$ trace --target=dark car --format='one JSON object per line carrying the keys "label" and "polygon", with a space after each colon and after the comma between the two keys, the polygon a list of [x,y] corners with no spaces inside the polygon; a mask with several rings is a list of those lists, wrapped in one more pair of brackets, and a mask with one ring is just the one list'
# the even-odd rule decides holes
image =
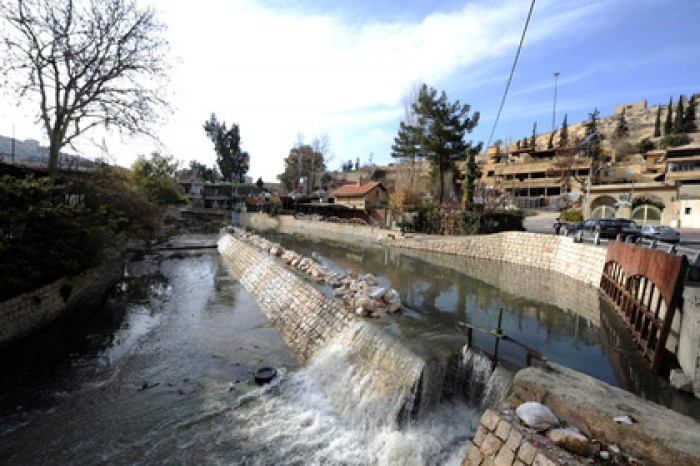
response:
{"label": "dark car", "polygon": [[595,218],[584,221],[577,233],[581,238],[585,237],[600,238],[615,239],[620,235],[622,240],[638,238],[641,234],[639,227],[631,220],[620,218],[605,219],[601,218]]}
{"label": "dark car", "polygon": [[584,223],[584,222],[580,221],[582,222],[576,222],[563,224],[561,227],[563,231],[563,234],[567,236],[574,234],[579,230],[581,229]]}

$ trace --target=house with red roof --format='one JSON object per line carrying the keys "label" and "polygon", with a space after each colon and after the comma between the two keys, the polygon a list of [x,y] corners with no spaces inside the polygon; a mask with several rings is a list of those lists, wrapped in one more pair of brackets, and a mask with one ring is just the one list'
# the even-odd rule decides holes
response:
{"label": "house with red roof", "polygon": [[389,200],[389,194],[386,188],[379,182],[372,182],[362,183],[359,179],[357,184],[351,184],[345,185],[332,192],[329,197],[333,198],[335,203],[339,205],[343,205],[355,209],[370,210],[383,207],[387,205]]}

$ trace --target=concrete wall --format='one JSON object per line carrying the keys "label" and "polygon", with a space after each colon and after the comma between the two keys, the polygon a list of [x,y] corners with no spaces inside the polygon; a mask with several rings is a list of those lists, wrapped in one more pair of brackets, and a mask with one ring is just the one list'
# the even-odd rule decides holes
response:
{"label": "concrete wall", "polygon": [[4,346],[36,329],[46,325],[61,315],[69,308],[80,305],[90,298],[100,299],[109,284],[119,273],[119,264],[112,263],[94,268],[76,276],[64,277],[35,291],[23,294],[16,297],[0,303],[0,347]]}
{"label": "concrete wall", "polygon": [[686,287],[683,296],[683,308],[681,318],[681,325],[682,331],[679,338],[677,356],[681,367],[691,382],[695,396],[700,398],[700,287]]}

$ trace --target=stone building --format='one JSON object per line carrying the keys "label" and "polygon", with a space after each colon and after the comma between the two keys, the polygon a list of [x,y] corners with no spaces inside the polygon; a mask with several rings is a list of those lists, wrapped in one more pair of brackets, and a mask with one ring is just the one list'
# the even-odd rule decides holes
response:
{"label": "stone building", "polygon": [[[687,133],[692,144],[680,147],[648,151],[644,153],[631,153],[633,145],[645,138],[657,143],[661,138],[653,136],[657,114],[665,121],[667,105],[648,107],[646,101],[616,106],[612,115],[598,119],[598,131],[603,137],[601,145],[607,160],[591,167],[591,161],[582,153],[567,157],[557,149],[545,149],[551,140],[556,142],[558,134],[545,133],[536,137],[534,147],[520,147],[512,144],[499,148],[491,147],[480,156],[481,177],[479,183],[485,192],[495,196],[502,196],[511,206],[559,210],[571,207],[581,209],[586,217],[619,217],[630,218],[641,224],[660,224],[700,228],[700,132]],[[623,145],[614,143],[613,134],[623,111],[630,131]],[[585,134],[585,121],[568,126],[570,140],[582,140]],[[682,98],[686,109],[690,99]],[[700,100],[700,94],[695,94],[695,101]]]}

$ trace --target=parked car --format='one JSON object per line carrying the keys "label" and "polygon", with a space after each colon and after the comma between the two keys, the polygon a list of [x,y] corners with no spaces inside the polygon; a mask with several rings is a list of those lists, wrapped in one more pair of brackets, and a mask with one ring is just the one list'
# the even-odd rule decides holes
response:
{"label": "parked car", "polygon": [[635,222],[627,219],[619,218],[606,219],[602,218],[593,218],[585,221],[576,234],[582,237],[593,237],[612,239],[616,239],[620,234],[623,240],[634,240],[641,235],[641,231]]}
{"label": "parked car", "polygon": [[574,222],[572,223],[567,223],[563,225],[562,226],[563,233],[566,237],[567,236],[574,234],[579,230],[580,230],[584,223],[585,222]]}
{"label": "parked car", "polygon": [[678,243],[680,240],[680,233],[672,228],[664,225],[644,225],[641,229],[641,233],[642,237],[653,240],[671,243]]}

